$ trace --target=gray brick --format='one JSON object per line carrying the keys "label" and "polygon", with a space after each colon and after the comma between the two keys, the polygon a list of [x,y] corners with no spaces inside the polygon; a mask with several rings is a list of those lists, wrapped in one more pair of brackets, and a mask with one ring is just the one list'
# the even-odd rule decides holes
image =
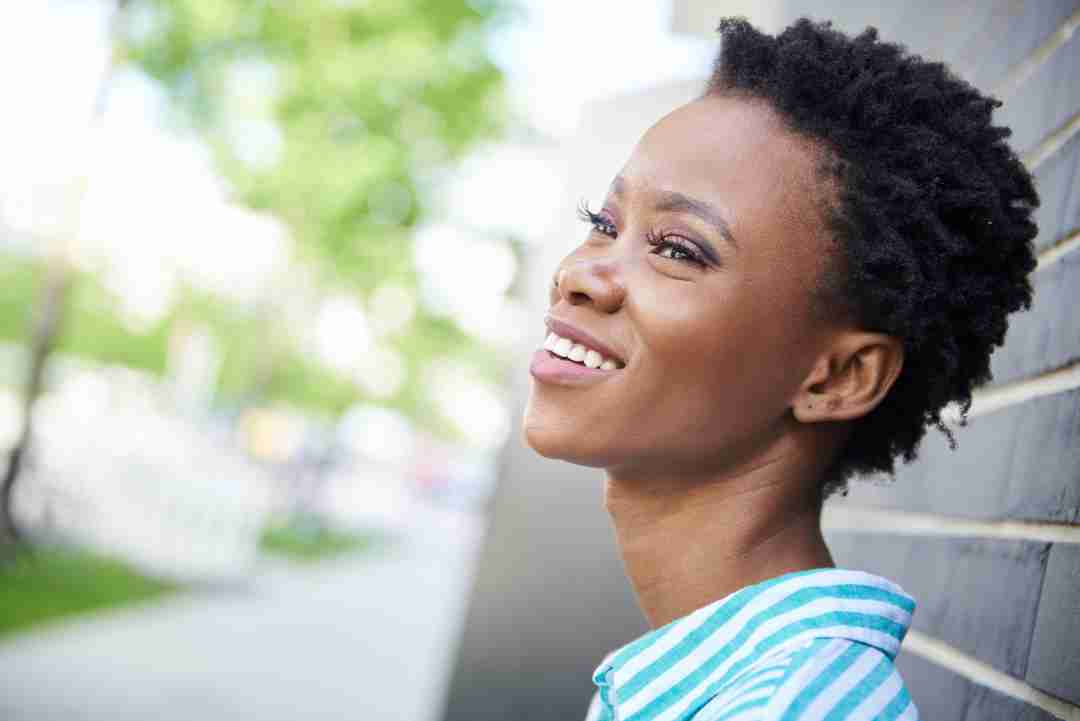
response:
{"label": "gray brick", "polygon": [[902,651],[897,660],[897,666],[920,713],[920,718],[930,721],[1055,721],[1055,717],[1033,706],[975,683],[949,670],[924,659],[912,653]]}
{"label": "gray brick", "polygon": [[1077,177],[1080,166],[1080,139],[1076,137],[1036,170],[1035,181],[1040,203],[1033,216],[1039,230],[1035,245],[1039,251],[1051,246],[1073,229],[1080,228],[1080,196]]}
{"label": "gray brick", "polygon": [[[966,72],[966,76],[976,87],[988,92],[1002,79],[1009,70],[1027,57],[1071,15],[1080,4],[1075,0],[1057,0],[1038,2],[1037,11],[1034,4],[1009,0],[998,0],[992,3],[976,2],[958,11],[968,20],[966,32],[960,31],[961,42],[946,47],[945,60],[956,63]],[[958,7],[956,3],[942,3],[947,6]]]}
{"label": "gray brick", "polygon": [[1076,300],[1080,295],[1080,252],[1074,252],[1035,276],[1033,305],[1030,310],[1017,312],[1010,317],[1010,323],[1004,346],[997,349],[991,357],[991,367],[994,383],[1002,383],[1037,374],[1080,358],[1080,315],[1076,308]]}
{"label": "gray brick", "polygon": [[1058,721],[1057,717],[1037,707],[989,688],[972,683],[968,697],[967,711],[964,721]]}
{"label": "gray brick", "polygon": [[875,536],[864,534],[836,533],[826,536],[837,565],[877,573],[898,583],[918,601],[912,628],[940,639],[1006,673],[1024,678],[1046,560],[1047,544],[959,539],[933,539]]}
{"label": "gray brick", "polygon": [[1010,141],[1018,151],[1027,151],[1033,148],[1050,132],[1063,125],[1080,107],[1080,86],[1075,81],[1075,70],[1080,64],[1080,43],[1069,42],[1059,48],[1036,70],[1034,74],[1011,94],[1004,99],[1004,104],[995,112],[995,121],[1009,127],[1014,131]]}
{"label": "gray brick", "polygon": [[1052,548],[1046,572],[1028,666],[1027,679],[1029,683],[1051,694],[1080,704],[1080,546],[1057,544]]}
{"label": "gray brick", "polygon": [[894,508],[967,517],[1073,521],[1080,519],[1080,389],[1044,397],[971,419],[966,427],[953,427],[958,449],[950,450],[943,434],[930,427],[919,449],[919,456],[910,466],[898,462],[895,481],[883,484],[876,479],[856,479],[850,484],[849,501],[877,507]]}

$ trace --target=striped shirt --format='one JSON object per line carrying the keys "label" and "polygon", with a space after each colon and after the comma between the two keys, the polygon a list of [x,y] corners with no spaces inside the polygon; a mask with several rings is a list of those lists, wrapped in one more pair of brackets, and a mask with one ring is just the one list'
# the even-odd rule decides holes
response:
{"label": "striped shirt", "polygon": [[911,622],[916,601],[897,585],[882,577],[860,571],[826,568],[788,573],[742,589],[655,630],[608,654],[592,675],[596,688],[585,721],[917,721],[919,715],[893,662]]}

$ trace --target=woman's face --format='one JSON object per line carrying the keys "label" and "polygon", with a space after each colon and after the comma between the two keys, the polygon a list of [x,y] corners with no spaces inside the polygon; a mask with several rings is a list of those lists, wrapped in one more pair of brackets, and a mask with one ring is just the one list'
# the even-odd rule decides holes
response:
{"label": "woman's face", "polygon": [[591,368],[540,349],[530,365],[533,381],[522,429],[527,443],[540,454],[627,475],[655,473],[675,474],[720,471],[760,457],[781,442],[797,422],[787,410],[822,346],[825,328],[810,311],[810,291],[822,268],[826,247],[820,216],[813,149],[783,128],[770,107],[758,101],[710,96],[676,109],[647,131],[612,184],[602,207],[595,210],[585,239],[558,267],[547,320],[556,333],[616,361],[617,369]]}

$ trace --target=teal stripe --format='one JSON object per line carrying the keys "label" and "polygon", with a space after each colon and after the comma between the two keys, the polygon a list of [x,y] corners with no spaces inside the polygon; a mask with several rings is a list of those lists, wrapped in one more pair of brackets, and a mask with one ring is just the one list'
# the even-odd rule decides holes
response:
{"label": "teal stripe", "polygon": [[[721,626],[728,621],[762,592],[780,580],[774,578],[772,583],[767,582],[747,588],[755,592],[741,597],[735,597],[725,604],[711,617],[653,663],[639,672],[619,689],[621,701],[628,700],[692,652]],[[723,649],[737,649],[752,631],[771,618],[793,610],[812,601],[824,598],[836,598],[881,601],[895,605],[906,612],[912,604],[901,596],[879,588],[860,584],[842,584],[833,586],[815,587],[805,587],[794,591],[748,620],[739,634]],[[614,663],[617,670],[636,653],[625,656],[621,653]],[[895,637],[902,640],[905,629]],[[718,659],[711,667],[720,664]],[[647,646],[656,641],[654,637]],[[895,626],[899,625],[890,621]]]}
{"label": "teal stripe", "polygon": [[857,644],[852,644],[823,671],[804,687],[787,708],[783,716],[782,721],[796,720],[809,705],[819,696],[821,692],[841,676],[867,651],[869,647]]}
{"label": "teal stripe", "polygon": [[[653,677],[657,676],[686,655],[754,599],[765,591],[783,581],[789,580],[787,576],[782,576],[745,588],[734,594],[698,627],[655,662],[634,677],[634,681],[644,673],[660,665],[662,669],[655,673]],[[680,622],[676,620],[647,634],[624,649],[615,657],[612,663],[616,669],[620,669],[632,658],[651,646]]]}
{"label": "teal stripe", "polygon": [[[807,647],[799,649],[791,656],[791,662],[784,676],[777,680],[777,688],[782,685],[811,659],[829,643],[834,639],[814,639]],[[707,703],[709,699],[715,696],[729,681],[730,671],[725,678],[710,685],[705,693],[698,697],[689,708],[688,713],[694,713]]]}
{"label": "teal stripe", "polygon": [[[891,635],[899,641],[907,627],[877,614],[835,611],[804,619],[792,623],[758,643],[748,657],[733,665],[720,680],[710,685],[708,695],[714,695],[731,677],[756,660],[755,655],[759,656],[774,647],[803,632],[819,628],[841,625],[874,629]],[[733,640],[695,670],[661,694],[631,718],[635,720],[646,719],[661,712],[691,691],[733,652],[743,645],[756,628],[778,614],[766,611],[752,619]],[[773,606],[768,610],[784,607],[785,612],[803,605],[810,599],[797,598],[805,593],[799,591]],[[620,687],[620,702],[630,697],[630,693],[624,697]],[[817,591],[820,589],[804,589],[804,591]]]}
{"label": "teal stripe", "polygon": [[812,640],[806,648],[801,650],[792,658],[792,662],[787,672],[781,680],[778,686],[785,683],[811,659],[823,650],[834,639],[822,638]]}
{"label": "teal stripe", "polygon": [[754,692],[765,686],[772,685],[776,687],[785,676],[784,674],[777,675],[764,680],[760,680],[756,678],[758,674],[755,674],[749,677],[748,684],[733,690],[737,698],[738,697]]}
{"label": "teal stripe", "polygon": [[906,688],[902,685],[899,691],[882,712],[880,716],[880,721],[893,721],[901,715],[912,701]]}
{"label": "teal stripe", "polygon": [[[848,625],[865,626],[875,622],[871,620],[881,620],[881,616],[870,616],[866,614],[834,611],[834,612],[811,617],[785,627],[757,645],[756,650],[759,655],[797,635],[812,628],[822,628],[836,625],[838,619]],[[701,699],[714,695],[730,680],[731,676],[746,666],[754,663],[755,659],[753,655],[733,665],[724,676],[710,684],[705,692],[694,703],[702,703]],[[696,678],[688,690],[680,693],[679,697],[694,687],[706,675],[700,674],[692,674]],[[644,711],[659,705],[663,696],[659,696],[653,703],[646,707]],[[639,713],[633,717],[637,721],[650,718]],[[672,704],[672,700],[665,700],[664,706]],[[893,629],[887,631],[894,635],[899,631]],[[865,644],[859,643],[865,648],[872,648]],[[850,616],[859,616],[854,621]],[[660,713],[659,709],[649,712]],[[845,616],[842,620],[837,616]]]}
{"label": "teal stripe", "polygon": [[[758,678],[768,673],[779,671],[785,672],[787,668],[787,664],[779,664],[758,668],[748,668],[746,673],[731,679],[727,687],[722,690],[726,693],[731,693],[736,691],[747,683],[752,683]],[[777,678],[782,678],[785,673],[781,673]]]}
{"label": "teal stripe", "polygon": [[873,600],[885,602],[896,606],[909,614],[914,614],[916,603],[909,597],[898,594],[879,587],[861,584],[840,584],[827,587],[831,591],[829,595],[860,600]]}
{"label": "teal stripe", "polygon": [[880,686],[893,670],[892,663],[886,656],[876,665],[874,669],[856,684],[837,704],[822,721],[843,721],[849,717],[852,711]]}
{"label": "teal stripe", "polygon": [[781,679],[779,676],[778,678],[768,679],[744,689],[740,690],[738,694],[728,703],[736,702],[743,697],[751,694],[767,687],[776,687],[779,683]]}
{"label": "teal stripe", "polygon": [[730,719],[751,709],[762,707],[768,703],[769,699],[767,697],[762,699],[758,699],[742,704],[725,712],[723,716],[715,720],[718,721],[723,721],[726,719]]}
{"label": "teal stripe", "polygon": [[[648,633],[620,650],[612,660],[612,664],[616,669],[620,668],[632,658],[652,645],[676,626],[682,619],[676,619],[663,626]],[[774,578],[766,580],[730,595],[717,611],[719,612],[730,603],[735,603],[744,598],[749,599],[757,596],[763,591],[779,584],[801,576],[835,571],[837,569],[808,569],[806,570],[790,572]],[[898,605],[905,608],[909,606],[913,609],[915,604],[903,597],[890,594],[896,597]],[[862,588],[877,589],[870,586],[858,586]]]}
{"label": "teal stripe", "polygon": [[[782,665],[776,664],[756,669],[732,680],[725,688],[716,690],[703,705],[708,706],[715,704],[719,704],[722,699],[725,706],[739,701],[742,696],[768,685],[777,686],[785,679],[790,671],[790,659],[782,657],[786,662]],[[773,674],[770,678],[762,679],[767,674]],[[722,694],[725,698],[721,699]]]}
{"label": "teal stripe", "polygon": [[614,715],[613,710],[613,705],[610,700],[611,687],[607,681],[607,670],[606,672],[594,675],[594,681],[598,686],[598,691],[604,711],[601,715],[602,721],[612,721]]}

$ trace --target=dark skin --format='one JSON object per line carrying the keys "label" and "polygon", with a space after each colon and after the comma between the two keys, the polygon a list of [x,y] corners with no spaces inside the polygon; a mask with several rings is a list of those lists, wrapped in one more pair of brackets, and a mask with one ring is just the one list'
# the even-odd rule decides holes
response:
{"label": "dark skin", "polygon": [[835,565],[821,535],[818,486],[824,470],[850,432],[851,423],[880,404],[902,368],[903,347],[895,337],[866,331],[843,319],[812,312],[811,291],[831,248],[820,210],[820,194],[829,190],[816,172],[819,148],[786,130],[769,105],[749,98],[709,96],[676,109],[645,133],[617,177],[584,242],[560,263],[548,313],[583,329],[618,353],[625,366],[594,381],[570,383],[533,381],[522,430],[527,444],[544,456],[606,469],[605,505],[612,518],[626,570],[651,626],[659,627],[745,586],[789,572]]}

